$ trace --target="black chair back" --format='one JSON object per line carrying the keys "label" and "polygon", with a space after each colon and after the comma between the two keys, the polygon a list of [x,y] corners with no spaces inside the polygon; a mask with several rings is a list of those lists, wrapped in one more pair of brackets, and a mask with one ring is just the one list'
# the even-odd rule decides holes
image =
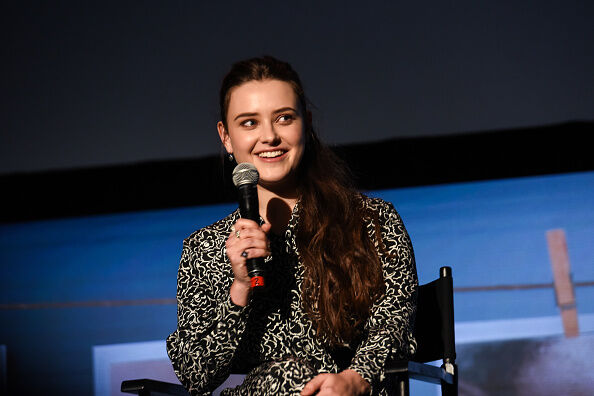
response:
{"label": "black chair back", "polygon": [[[417,343],[417,349],[414,356],[409,360],[399,360],[391,362],[386,369],[386,373],[391,384],[388,394],[400,396],[409,396],[409,378],[441,385],[442,396],[458,396],[458,371],[456,363],[454,320],[453,287],[452,271],[450,267],[440,267],[439,278],[429,283],[419,286],[417,301],[417,313],[415,319],[413,332]],[[441,359],[443,363],[440,367],[425,363],[436,361]]]}
{"label": "black chair back", "polygon": [[455,347],[454,319],[453,286],[451,267],[441,267],[439,278],[429,283],[420,286],[417,303],[417,311],[414,328],[414,333],[418,346],[417,350],[412,360],[423,363],[441,359],[455,361],[456,356]]}

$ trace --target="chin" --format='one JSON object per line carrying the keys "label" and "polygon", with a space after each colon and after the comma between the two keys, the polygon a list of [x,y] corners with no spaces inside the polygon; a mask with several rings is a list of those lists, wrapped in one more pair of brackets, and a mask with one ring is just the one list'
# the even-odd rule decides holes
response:
{"label": "chin", "polygon": [[268,185],[281,184],[287,180],[288,179],[287,177],[273,176],[264,175],[260,174],[260,180],[263,185]]}
{"label": "chin", "polygon": [[264,187],[284,186],[286,187],[288,183],[289,185],[295,180],[292,176],[291,172],[286,172],[282,174],[267,174],[263,172],[260,175],[260,184]]}

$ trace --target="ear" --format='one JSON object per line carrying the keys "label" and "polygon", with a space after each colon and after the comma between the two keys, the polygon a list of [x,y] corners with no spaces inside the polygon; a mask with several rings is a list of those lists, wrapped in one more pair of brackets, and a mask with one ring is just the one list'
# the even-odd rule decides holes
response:
{"label": "ear", "polygon": [[229,154],[233,154],[233,149],[231,144],[229,135],[222,121],[217,122],[217,128],[220,139],[226,150]]}

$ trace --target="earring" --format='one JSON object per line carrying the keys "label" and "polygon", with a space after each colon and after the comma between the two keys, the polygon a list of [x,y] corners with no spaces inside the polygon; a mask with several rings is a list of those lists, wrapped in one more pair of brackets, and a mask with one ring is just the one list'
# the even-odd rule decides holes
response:
{"label": "earring", "polygon": [[231,152],[230,154],[229,152],[228,157],[229,162],[233,162],[235,159],[233,154]]}

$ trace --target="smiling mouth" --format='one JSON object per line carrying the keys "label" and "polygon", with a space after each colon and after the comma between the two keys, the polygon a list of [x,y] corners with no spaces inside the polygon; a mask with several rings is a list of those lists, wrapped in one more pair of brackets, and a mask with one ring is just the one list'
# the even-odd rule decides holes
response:
{"label": "smiling mouth", "polygon": [[270,151],[259,153],[258,156],[262,158],[273,158],[278,157],[284,154],[287,151],[281,150],[278,150],[274,151]]}

